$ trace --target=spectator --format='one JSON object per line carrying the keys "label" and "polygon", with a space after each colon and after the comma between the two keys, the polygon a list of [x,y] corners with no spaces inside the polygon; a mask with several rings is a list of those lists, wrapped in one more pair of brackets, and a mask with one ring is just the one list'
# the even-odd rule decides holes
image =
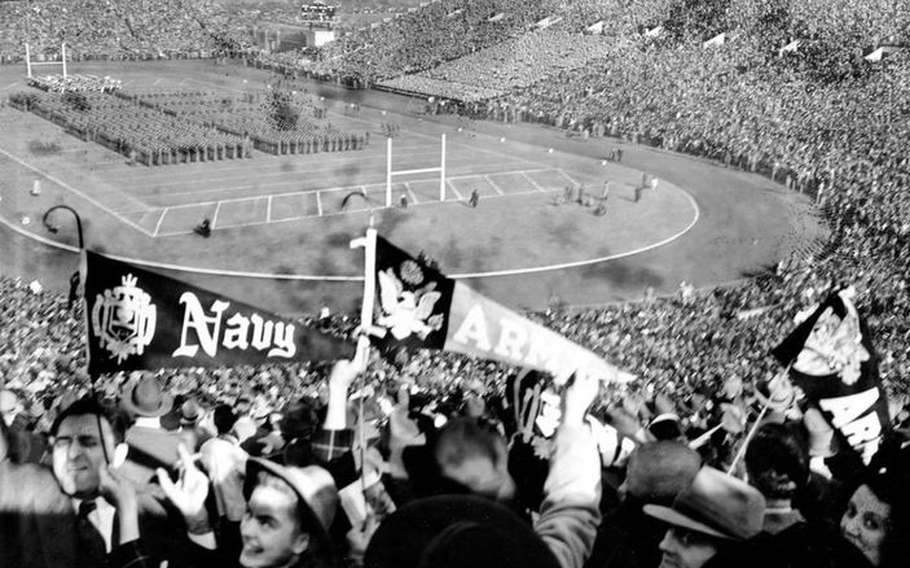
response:
{"label": "spectator", "polygon": [[[303,468],[285,467],[263,459],[253,458],[248,461],[241,500],[245,501],[247,512],[240,523],[228,523],[217,545],[204,504],[208,491],[208,481],[203,473],[196,468],[191,456],[183,449],[182,461],[186,470],[180,481],[175,484],[164,470],[159,470],[158,477],[164,491],[183,514],[190,530],[205,551],[200,554],[209,565],[281,567],[292,566],[333,566],[335,549],[327,533],[337,510],[338,494],[330,474],[316,465]],[[239,558],[229,553],[239,549]]]}
{"label": "spectator", "polygon": [[171,410],[173,403],[173,398],[162,386],[154,376],[138,373],[123,388],[121,399],[121,406],[134,420],[134,424],[126,430],[125,441],[129,448],[127,460],[123,467],[123,475],[138,487],[144,487],[152,481],[156,467],[172,468],[177,460],[177,447],[181,440],[179,434],[162,429],[161,418]]}
{"label": "spectator", "polygon": [[757,535],[761,530],[765,501],[759,492],[741,480],[706,466],[700,469],[690,486],[681,492],[670,507],[659,505],[644,505],[644,513],[667,523],[669,527],[659,547],[663,554],[663,565],[670,565],[682,568],[698,568],[710,566],[709,562],[718,554],[733,554],[737,544]]}
{"label": "spectator", "polygon": [[619,488],[623,501],[617,508],[606,515],[600,528],[592,556],[586,565],[591,568],[621,567],[640,568],[657,566],[662,558],[658,546],[666,531],[666,525],[643,513],[643,504],[670,506],[675,498],[691,484],[701,466],[701,460],[697,453],[681,443],[668,441],[660,441],[641,445],[630,455],[626,469],[625,481]]}
{"label": "spectator", "polygon": [[846,540],[859,549],[872,566],[890,567],[908,565],[908,546],[906,537],[908,526],[908,517],[907,478],[906,473],[898,470],[866,477],[853,494],[840,523],[841,531]]}

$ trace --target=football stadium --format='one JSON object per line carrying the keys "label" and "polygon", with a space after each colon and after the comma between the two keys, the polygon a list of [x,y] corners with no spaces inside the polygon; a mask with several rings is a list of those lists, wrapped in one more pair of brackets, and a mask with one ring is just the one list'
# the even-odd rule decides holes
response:
{"label": "football stadium", "polygon": [[580,0],[384,0],[340,2],[0,0],[0,466],[0,565],[337,566],[716,566],[737,565],[905,566],[910,469],[909,263],[910,7],[896,0]]}

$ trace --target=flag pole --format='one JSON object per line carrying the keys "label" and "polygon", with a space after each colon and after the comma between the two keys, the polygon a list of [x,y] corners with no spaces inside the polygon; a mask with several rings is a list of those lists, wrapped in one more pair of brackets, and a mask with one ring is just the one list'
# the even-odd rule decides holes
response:
{"label": "flag pole", "polygon": [[355,359],[362,368],[360,386],[360,395],[358,414],[358,428],[361,476],[361,490],[366,492],[365,465],[365,426],[364,422],[365,374],[370,348],[369,331],[372,327],[375,298],[377,232],[373,225],[373,215],[371,211],[369,224],[365,237],[358,238],[351,241],[350,248],[364,247],[364,280],[363,299],[360,317],[360,330],[358,338]]}
{"label": "flag pole", "polygon": [[752,438],[761,424],[764,417],[769,408],[768,404],[763,404],[761,411],[758,417],[737,452],[728,468],[727,473],[732,475],[739,461],[743,457]]}
{"label": "flag pole", "polygon": [[367,334],[371,328],[375,301],[376,265],[376,253],[377,231],[372,226],[372,215],[371,213],[370,224],[365,236],[352,240],[349,248],[365,248],[364,265],[364,280],[363,299],[360,316],[360,329],[361,333],[358,343],[358,349],[361,349],[361,340],[365,340],[368,347],[368,339]]}
{"label": "flag pole", "polygon": [[[738,450],[727,471],[731,475],[740,459],[742,459],[752,438],[761,424],[765,415],[770,408],[770,400],[763,400],[761,412]],[[793,363],[792,360],[783,372],[784,377],[788,376]],[[782,375],[776,375],[776,378]]]}

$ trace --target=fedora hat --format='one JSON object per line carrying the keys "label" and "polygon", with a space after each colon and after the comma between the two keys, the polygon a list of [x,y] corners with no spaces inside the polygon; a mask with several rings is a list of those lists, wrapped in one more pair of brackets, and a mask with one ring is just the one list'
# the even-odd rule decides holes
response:
{"label": "fedora hat", "polygon": [[759,491],[740,479],[705,465],[699,470],[690,486],[681,492],[670,507],[655,505],[645,505],[643,509],[646,514],[672,525],[719,538],[730,540],[746,540],[758,534],[762,530],[765,507],[765,500]]}
{"label": "fedora hat", "polygon": [[156,378],[148,375],[144,375],[129,381],[124,388],[121,399],[121,405],[124,409],[132,414],[144,417],[159,417],[165,415],[171,410],[173,403],[173,397],[164,390]]}
{"label": "fedora hat", "polygon": [[329,531],[333,521],[339,501],[338,492],[333,478],[327,470],[317,466],[297,467],[283,466],[269,460],[258,458],[250,458],[247,462],[243,490],[245,498],[249,499],[258,483],[258,472],[266,472],[284,481],[297,495],[301,505],[298,509],[306,517],[300,520],[310,533],[324,545],[331,547]]}
{"label": "fedora hat", "polygon": [[559,563],[544,541],[529,526],[510,510],[485,498],[469,495],[444,495],[413,501],[383,520],[370,542],[364,558],[364,568],[452,568],[464,566],[475,568],[558,568]]}
{"label": "fedora hat", "polygon": [[200,417],[201,412],[201,408],[198,403],[194,398],[190,398],[183,403],[180,408],[180,417],[181,423],[190,424],[195,424]]}

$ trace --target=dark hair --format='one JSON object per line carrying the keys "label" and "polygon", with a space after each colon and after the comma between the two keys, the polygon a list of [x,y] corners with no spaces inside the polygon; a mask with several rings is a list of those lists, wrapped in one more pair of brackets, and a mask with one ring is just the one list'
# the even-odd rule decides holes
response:
{"label": "dark hair", "polygon": [[[768,499],[779,499],[792,498],[807,485],[810,473],[808,444],[801,431],[793,426],[775,423],[766,423],[760,427],[748,446],[745,456],[745,463],[749,476],[749,482]],[[795,483],[795,489],[785,488],[789,483],[781,484],[776,477],[768,474],[773,473],[787,477],[787,481]]]}
{"label": "dark hair", "polygon": [[110,426],[113,434],[115,443],[122,442],[124,437],[124,422],[120,419],[115,419],[115,413],[95,399],[91,397],[85,397],[73,403],[58,414],[51,426],[50,433],[52,437],[56,435],[62,422],[69,417],[91,415],[103,418]]}
{"label": "dark hair", "polygon": [[460,417],[449,422],[440,433],[436,441],[434,453],[437,461],[440,465],[450,464],[459,465],[471,456],[482,456],[490,459],[494,464],[498,464],[500,460],[500,452],[504,444],[500,434],[491,428],[483,425],[476,418]]}
{"label": "dark hair", "polygon": [[880,567],[885,568],[910,565],[910,545],[907,541],[907,535],[910,535],[910,495],[907,488],[910,484],[910,472],[888,469],[878,473],[866,474],[856,488],[865,485],[881,501],[891,506],[887,522],[888,528],[881,546],[881,558]]}
{"label": "dark hair", "polygon": [[284,439],[289,441],[300,438],[310,439],[319,427],[319,414],[320,406],[316,399],[309,397],[303,397],[288,406],[281,420],[280,425],[281,431]]}
{"label": "dark hair", "polygon": [[237,417],[229,405],[221,404],[216,407],[213,414],[213,421],[216,429],[219,435],[225,434],[229,433],[237,421]]}

